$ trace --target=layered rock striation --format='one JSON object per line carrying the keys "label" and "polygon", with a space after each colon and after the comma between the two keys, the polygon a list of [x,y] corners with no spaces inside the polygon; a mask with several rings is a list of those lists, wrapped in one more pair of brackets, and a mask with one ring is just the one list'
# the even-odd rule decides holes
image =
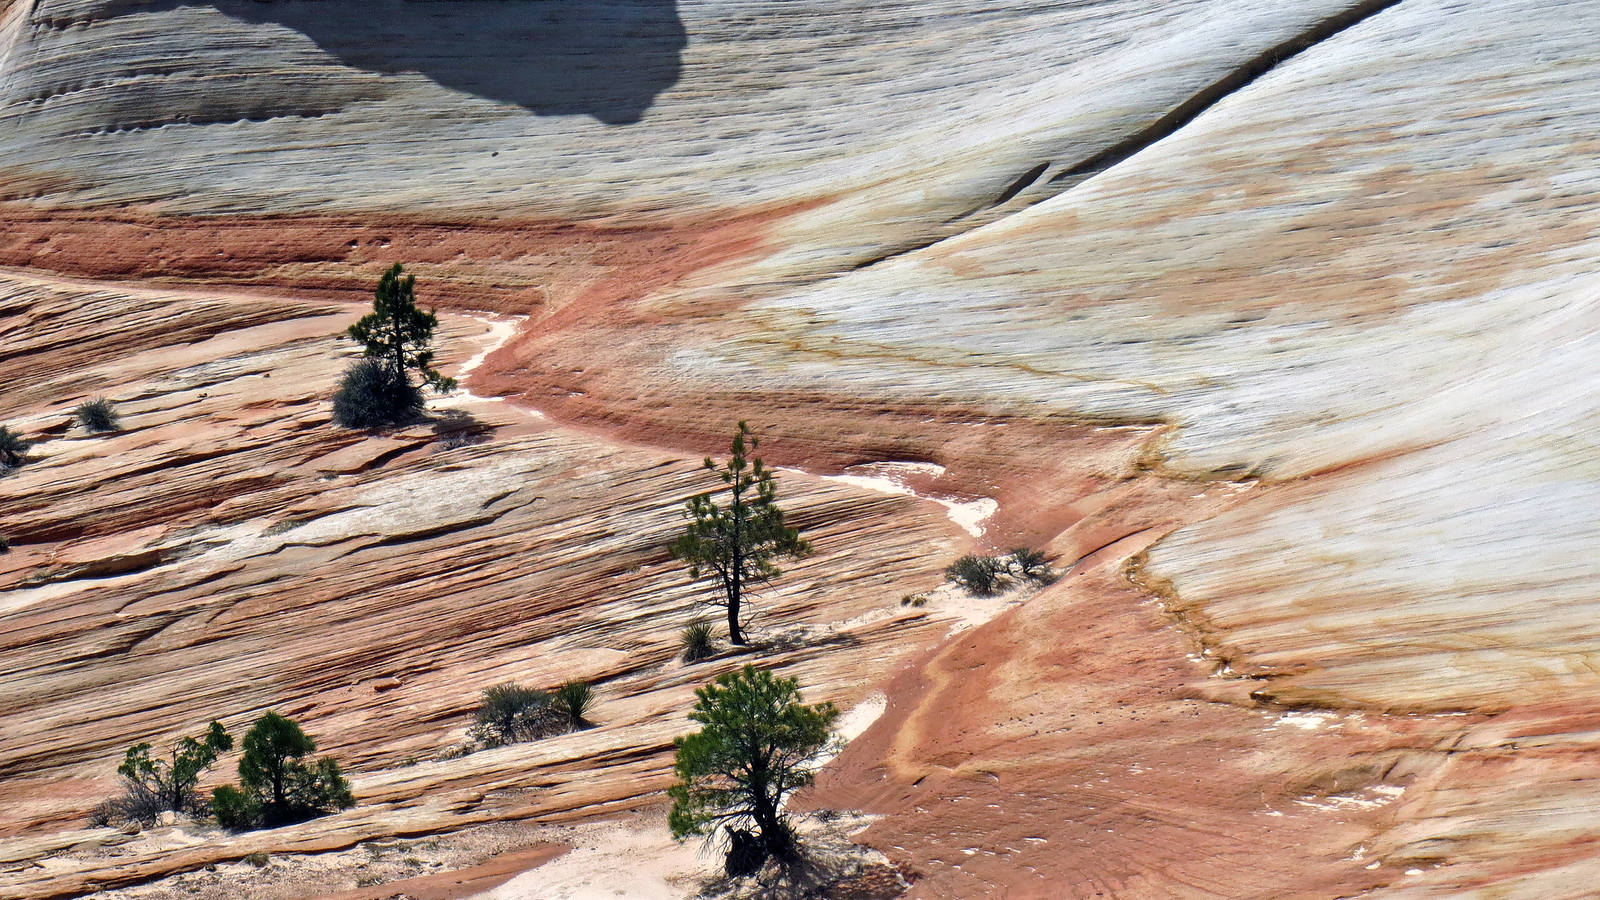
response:
{"label": "layered rock striation", "polygon": [[[852,698],[888,675],[888,712],[828,770],[815,800],[884,814],[863,837],[917,876],[915,896],[1460,896],[1582,897],[1593,883],[1594,623],[1595,423],[1599,74],[1593,2],[1095,3],[577,4],[569,19],[507,3],[13,3],[0,16],[0,263],[28,270],[5,276],[7,420],[50,439],[41,460],[0,481],[9,534],[7,721],[42,724],[0,759],[27,862],[108,782],[106,759],[131,739],[236,709],[294,702],[366,776],[373,803],[284,839],[302,848],[498,817],[572,815],[652,802],[695,673],[670,668],[670,617],[689,595],[659,555],[700,453],[717,450],[738,417],[764,430],[771,460],[828,472],[887,459],[943,466],[926,491],[1000,503],[976,545],[1048,544],[1068,576],[995,620],[959,634],[897,605],[970,541],[931,505],[802,479],[802,516],[825,540],[774,599],[774,615],[852,636],[827,653],[806,642],[780,659],[828,696]],[[426,428],[369,440],[329,430],[320,398],[336,372],[339,305],[392,259],[412,263],[443,305],[531,317],[469,380],[511,404],[463,403],[493,439],[445,450]],[[391,765],[440,741],[481,682],[577,670],[613,686],[618,725],[561,745],[399,770]],[[146,424],[101,440],[64,431],[63,409],[90,393],[116,394]],[[83,889],[106,871],[77,864],[7,876],[42,897]],[[196,865],[248,846],[222,841],[177,860],[145,859],[130,878]],[[70,276],[233,285],[192,290],[65,282]],[[478,324],[452,318],[452,339],[486,349]],[[577,771],[602,773],[583,792],[555,785]],[[243,694],[217,671],[263,681]]]}

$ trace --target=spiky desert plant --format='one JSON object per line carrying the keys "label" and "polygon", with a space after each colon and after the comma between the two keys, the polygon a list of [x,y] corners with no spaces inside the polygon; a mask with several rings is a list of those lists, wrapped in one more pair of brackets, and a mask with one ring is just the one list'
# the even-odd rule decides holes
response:
{"label": "spiky desert plant", "polygon": [[713,625],[707,620],[697,619],[685,627],[680,634],[682,646],[681,658],[688,663],[694,663],[711,657],[718,651],[715,645]]}
{"label": "spiky desert plant", "polygon": [[104,398],[94,398],[79,405],[74,411],[75,420],[91,433],[100,433],[112,431],[118,427],[119,417],[112,402]]}
{"label": "spiky desert plant", "polygon": [[583,730],[594,726],[586,717],[594,702],[594,689],[590,683],[579,680],[572,680],[565,683],[553,693],[553,704],[557,712],[564,716],[569,727],[573,730]]}

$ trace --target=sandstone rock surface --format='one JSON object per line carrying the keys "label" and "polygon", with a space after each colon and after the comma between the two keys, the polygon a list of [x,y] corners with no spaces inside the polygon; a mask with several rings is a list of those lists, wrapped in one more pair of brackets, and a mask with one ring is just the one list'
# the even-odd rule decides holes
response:
{"label": "sandstone rock surface", "polygon": [[[999,505],[975,539],[930,503],[794,473],[784,480],[819,548],[769,598],[778,664],[840,701],[885,689],[888,711],[832,763],[807,803],[882,814],[861,837],[914,876],[913,896],[1588,896],[1597,877],[1596,744],[1596,480],[1600,67],[1593,0],[1146,3],[584,4],[581,18],[544,22],[501,2],[351,4],[14,0],[0,10],[0,257],[2,421],[49,440],[0,490],[11,554],[0,557],[5,891],[47,898],[270,850],[321,849],[499,819],[566,820],[655,803],[691,688],[709,674],[669,662],[692,590],[661,553],[701,453],[722,449],[731,420],[750,417],[774,461],[824,475],[883,460],[922,463],[917,492]],[[121,746],[272,706],[299,714],[358,773],[356,810],[275,834],[207,838],[181,851],[83,851],[74,821],[106,791]],[[370,439],[328,428],[324,397],[342,362],[335,334],[379,266],[412,263],[447,311],[451,366],[481,352],[466,397],[437,424]],[[548,742],[402,767],[453,739],[482,686],[578,673],[602,681],[605,727]],[[959,551],[1047,544],[1067,577],[971,629],[958,610],[900,607]],[[65,428],[65,409],[98,393],[124,405],[124,430],[95,439]],[[465,310],[527,315],[509,343]]]}

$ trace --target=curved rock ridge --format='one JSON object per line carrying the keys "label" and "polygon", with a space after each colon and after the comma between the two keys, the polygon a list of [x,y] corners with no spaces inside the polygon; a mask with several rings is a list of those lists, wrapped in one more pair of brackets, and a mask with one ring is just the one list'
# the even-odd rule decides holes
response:
{"label": "curved rock ridge", "polygon": [[[945,234],[1064,188],[1058,177],[1151,127],[1189,100],[1274,48],[1364,4],[1326,0],[1288,5],[1260,0],[1074,3],[1044,0],[1001,7],[962,0],[821,5],[789,2],[571,2],[556,20],[541,0],[333,3],[293,0],[200,3],[35,0],[13,4],[0,86],[0,194],[26,209],[134,207],[155,215],[395,214],[452,221],[490,217],[565,223],[609,219],[676,224],[744,210],[821,205],[794,223],[780,269],[793,273],[856,262]],[[5,261],[69,271],[94,249],[79,245],[43,259],[10,253]],[[565,40],[572,16],[596,23],[578,44]]]}

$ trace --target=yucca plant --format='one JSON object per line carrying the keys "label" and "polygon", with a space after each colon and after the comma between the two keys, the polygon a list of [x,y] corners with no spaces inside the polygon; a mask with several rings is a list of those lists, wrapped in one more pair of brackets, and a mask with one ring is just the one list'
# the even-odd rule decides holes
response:
{"label": "yucca plant", "polygon": [[112,402],[104,398],[96,398],[86,401],[74,409],[74,415],[78,423],[91,433],[99,433],[113,431],[118,427],[119,417]]}
{"label": "yucca plant", "polygon": [[30,444],[20,433],[12,431],[8,426],[0,426],[0,474],[23,463]]}
{"label": "yucca plant", "polygon": [[681,657],[685,663],[694,663],[711,657],[716,654],[713,626],[709,621],[697,619],[685,627],[681,632],[682,652]]}
{"label": "yucca plant", "polygon": [[579,680],[572,680],[565,683],[553,693],[553,704],[557,712],[564,715],[571,730],[582,730],[594,726],[586,717],[594,703],[594,688],[587,682]]}

